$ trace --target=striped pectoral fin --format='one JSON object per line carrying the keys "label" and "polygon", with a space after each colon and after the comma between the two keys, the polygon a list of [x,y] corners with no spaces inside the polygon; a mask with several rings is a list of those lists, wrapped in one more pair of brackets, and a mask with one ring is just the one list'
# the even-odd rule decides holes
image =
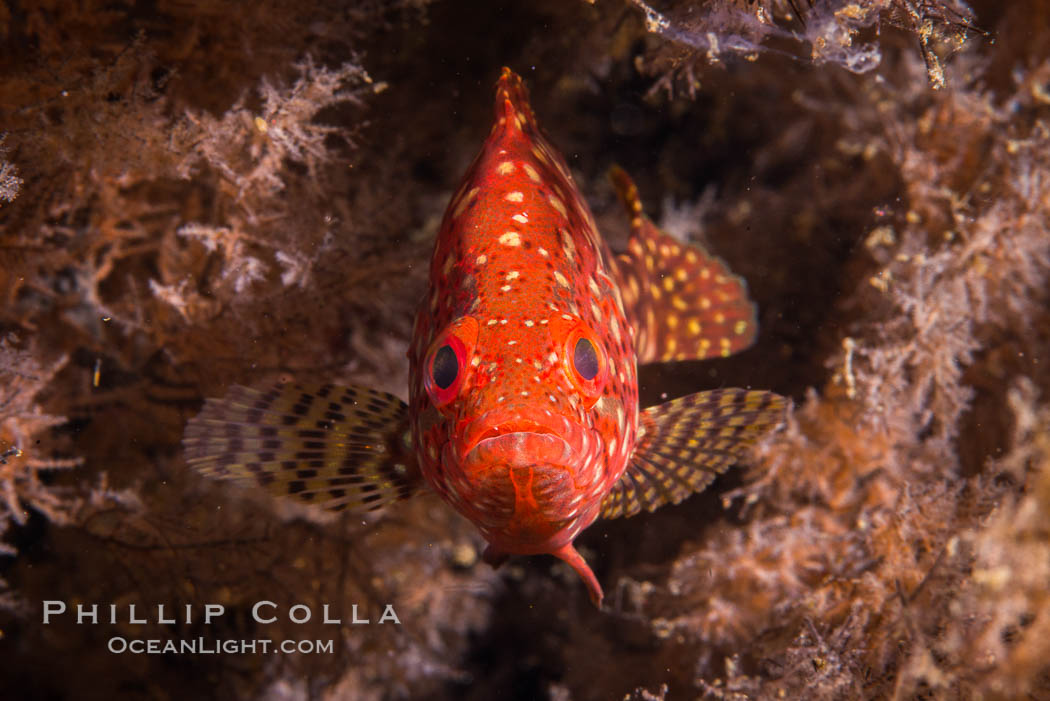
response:
{"label": "striped pectoral fin", "polygon": [[395,396],[369,389],[329,385],[309,386],[282,384],[260,390],[235,385],[223,399],[208,399],[201,413],[188,422],[183,442],[187,464],[207,477],[258,484],[275,496],[292,498],[330,510],[373,511],[387,504],[413,496],[423,481],[411,449],[406,405]]}
{"label": "striped pectoral fin", "polygon": [[614,167],[610,174],[620,197],[631,218],[632,230],[626,253],[617,255],[613,273],[620,287],[626,313],[636,332],[638,363],[692,360],[727,356],[751,346],[757,336],[756,306],[749,300],[744,280],[731,273],[724,262],[697,245],[678,241],[662,231],[644,214],[636,186],[622,169]]}
{"label": "striped pectoral fin", "polygon": [[646,410],[640,415],[640,427],[643,432],[628,468],[603,500],[601,514],[605,518],[631,516],[642,510],[652,511],[666,504],[676,504],[707,487],[717,475],[745,457],[748,450],[759,438],[782,422],[787,404],[784,398],[771,392],[742,390],[733,388],[696,393]]}

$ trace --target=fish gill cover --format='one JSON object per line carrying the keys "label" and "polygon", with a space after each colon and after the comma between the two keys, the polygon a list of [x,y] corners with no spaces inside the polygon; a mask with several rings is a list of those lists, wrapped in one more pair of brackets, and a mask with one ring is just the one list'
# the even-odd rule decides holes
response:
{"label": "fish gill cover", "polygon": [[[0,4],[0,483],[0,696],[74,698],[776,698],[1012,698],[1050,695],[1050,537],[1044,516],[1050,508],[1050,285],[1050,12],[1044,2],[745,0],[289,3],[263,2]],[[411,324],[442,212],[490,125],[492,87],[503,64],[524,75],[539,119],[566,160],[611,247],[622,251],[629,229],[606,173],[616,163],[632,174],[649,212],[670,234],[705,244],[747,282],[760,322],[756,346],[735,358],[642,368],[642,407],[717,387],[768,387],[795,400],[786,429],[761,445],[748,465],[676,507],[593,526],[576,543],[606,587],[606,611],[596,611],[566,565],[536,556],[489,569],[475,528],[433,497],[379,518],[335,519],[195,477],[179,447],[186,421],[232,384],[346,382],[404,393]],[[111,638],[333,638],[327,655],[117,655],[106,650]],[[78,625],[68,617],[42,626],[44,599],[146,608],[223,605],[228,613],[216,622]],[[336,611],[344,624],[259,624],[250,611],[259,600]],[[351,625],[353,604],[374,622],[392,601],[402,625]]]}

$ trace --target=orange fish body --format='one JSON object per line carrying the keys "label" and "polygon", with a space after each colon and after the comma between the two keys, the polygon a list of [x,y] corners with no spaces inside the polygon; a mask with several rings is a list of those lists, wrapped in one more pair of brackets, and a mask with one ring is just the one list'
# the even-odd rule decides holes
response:
{"label": "orange fish body", "polygon": [[484,559],[496,565],[509,555],[551,553],[569,563],[585,581],[592,599],[600,605],[603,591],[590,568],[573,547],[573,539],[599,517],[625,516],[683,500],[743,455],[747,447],[781,419],[785,401],[773,393],[727,389],[695,394],[640,412],[638,404],[637,363],[728,355],[752,343],[755,333],[754,311],[742,282],[702,249],[672,240],[643,216],[633,183],[618,169],[612,175],[633,222],[627,252],[615,257],[600,236],[565,163],[540,132],[520,78],[505,68],[496,91],[496,125],[447,208],[436,242],[428,290],[417,312],[410,351],[409,404],[373,390],[325,385],[314,389],[288,384],[262,391],[235,386],[224,400],[210,400],[188,427],[185,441],[188,463],[210,476],[258,482],[276,493],[331,508],[370,510],[415,494],[425,483],[476,525],[488,543]]}
{"label": "orange fish body", "polygon": [[[553,553],[571,563],[595,590],[593,574],[572,547],[573,538],[599,516],[601,501],[626,468],[636,438],[638,409],[634,340],[616,284],[608,272],[611,256],[563,161],[538,130],[519,78],[507,69],[497,85],[496,125],[448,208],[437,239],[427,295],[418,312],[411,351],[410,410],[424,477],[445,500],[475,523],[490,544],[487,555]],[[457,372],[453,381],[444,361],[451,347]]]}

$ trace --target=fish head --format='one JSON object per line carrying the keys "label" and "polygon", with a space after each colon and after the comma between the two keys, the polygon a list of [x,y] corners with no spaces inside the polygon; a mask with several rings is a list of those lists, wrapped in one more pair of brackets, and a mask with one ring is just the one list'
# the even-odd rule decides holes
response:
{"label": "fish head", "polygon": [[582,318],[550,311],[549,315],[533,319],[517,313],[494,318],[459,317],[436,335],[420,366],[426,399],[419,420],[425,465],[439,491],[493,540],[511,540],[516,551],[526,548],[549,549],[551,538],[572,539],[574,522],[591,521],[609,472],[608,438],[616,436],[626,413],[623,400],[610,387],[610,351],[599,332]]}

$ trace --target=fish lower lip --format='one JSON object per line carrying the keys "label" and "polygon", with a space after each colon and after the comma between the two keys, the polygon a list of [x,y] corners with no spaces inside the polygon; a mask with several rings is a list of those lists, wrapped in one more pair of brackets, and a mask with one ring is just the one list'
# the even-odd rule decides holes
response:
{"label": "fish lower lip", "polygon": [[477,439],[477,445],[485,440],[505,435],[526,434],[553,434],[553,431],[544,427],[530,423],[527,427],[516,427],[520,430],[507,430],[504,428],[494,427],[489,429],[480,435]]}
{"label": "fish lower lip", "polygon": [[549,430],[544,432],[528,430],[499,433],[494,433],[483,438],[467,452],[464,462],[490,465],[527,466],[539,464],[566,465],[571,461],[573,450],[569,443]]}
{"label": "fish lower lip", "polygon": [[483,441],[506,435],[519,434],[552,435],[562,437],[556,430],[557,426],[545,417],[535,417],[516,410],[492,412],[480,417],[467,427],[460,448],[463,454],[469,452]]}
{"label": "fish lower lip", "polygon": [[475,448],[484,444],[492,444],[505,438],[507,442],[524,440],[531,436],[551,436],[557,438],[551,431],[526,430],[518,431],[500,432],[495,430],[488,432],[479,439],[475,445]]}

